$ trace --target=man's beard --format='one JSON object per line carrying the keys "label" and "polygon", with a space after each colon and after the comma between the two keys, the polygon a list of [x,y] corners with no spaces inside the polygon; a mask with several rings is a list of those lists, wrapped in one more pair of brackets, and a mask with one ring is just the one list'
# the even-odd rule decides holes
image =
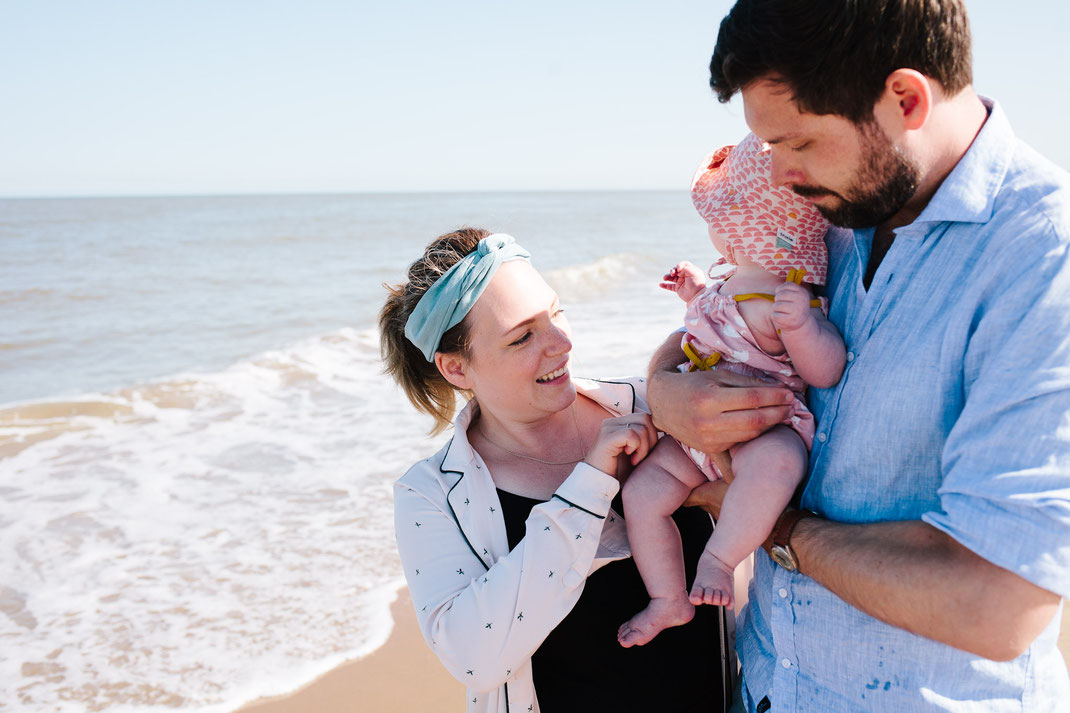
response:
{"label": "man's beard", "polygon": [[877,226],[901,210],[916,193],[920,176],[919,168],[894,147],[875,122],[870,121],[859,126],[863,144],[862,165],[846,194],[838,194],[825,188],[801,185],[792,188],[800,196],[812,198],[828,195],[838,195],[841,201],[838,205],[829,207],[814,205],[832,224],[846,228],[865,228]]}

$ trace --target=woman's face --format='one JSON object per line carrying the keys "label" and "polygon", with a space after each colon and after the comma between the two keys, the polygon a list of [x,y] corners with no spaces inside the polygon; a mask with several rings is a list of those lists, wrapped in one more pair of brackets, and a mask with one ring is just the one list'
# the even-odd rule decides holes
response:
{"label": "woman's face", "polygon": [[570,329],[556,294],[527,261],[513,260],[501,265],[489,284],[469,313],[471,346],[469,359],[462,361],[463,376],[480,405],[481,410],[502,419],[529,422],[569,407],[577,397],[568,368],[572,345]]}

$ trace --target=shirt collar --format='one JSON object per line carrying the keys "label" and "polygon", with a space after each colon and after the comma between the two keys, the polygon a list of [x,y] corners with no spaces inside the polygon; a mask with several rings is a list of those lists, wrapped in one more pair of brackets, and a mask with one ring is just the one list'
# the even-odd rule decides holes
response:
{"label": "shirt collar", "polygon": [[991,218],[997,193],[1002,184],[1016,148],[1016,140],[1009,122],[999,105],[993,100],[981,96],[982,101],[989,113],[986,121],[966,152],[942,183],[914,223],[959,222],[985,222]]}
{"label": "shirt collar", "polygon": [[[573,379],[578,393],[591,399],[613,414],[620,415],[634,412],[636,397],[634,385],[626,381],[601,381],[577,377]],[[476,454],[467,437],[467,432],[477,412],[478,406],[473,398],[462,409],[457,415],[454,422],[454,435],[447,447],[447,451],[440,466],[441,471],[462,473],[476,459]]]}

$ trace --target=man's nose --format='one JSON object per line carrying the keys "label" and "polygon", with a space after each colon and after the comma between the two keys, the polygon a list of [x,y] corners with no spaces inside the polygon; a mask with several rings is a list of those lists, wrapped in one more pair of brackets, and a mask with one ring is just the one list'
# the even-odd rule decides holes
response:
{"label": "man's nose", "polygon": [[771,180],[774,185],[779,186],[784,186],[798,182],[798,169],[784,156],[783,151],[779,152],[774,149],[771,156]]}

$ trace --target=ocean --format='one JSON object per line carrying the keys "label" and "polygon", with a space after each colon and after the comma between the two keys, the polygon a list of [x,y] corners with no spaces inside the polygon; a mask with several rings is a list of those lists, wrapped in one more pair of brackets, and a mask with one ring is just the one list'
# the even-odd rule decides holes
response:
{"label": "ocean", "polygon": [[391,484],[413,462],[434,452],[449,434],[428,438],[429,424],[382,373],[375,320],[388,282],[398,282],[429,239],[465,224],[513,234],[559,294],[573,328],[573,375],[618,376],[643,372],[652,350],[681,322],[683,302],[657,286],[660,276],[682,258],[706,266],[716,257],[685,188],[674,192],[456,193],[0,200],[0,614],[0,711],[230,711],[255,697],[290,692],[326,671],[380,647],[392,629],[389,606],[403,580],[393,541]]}

